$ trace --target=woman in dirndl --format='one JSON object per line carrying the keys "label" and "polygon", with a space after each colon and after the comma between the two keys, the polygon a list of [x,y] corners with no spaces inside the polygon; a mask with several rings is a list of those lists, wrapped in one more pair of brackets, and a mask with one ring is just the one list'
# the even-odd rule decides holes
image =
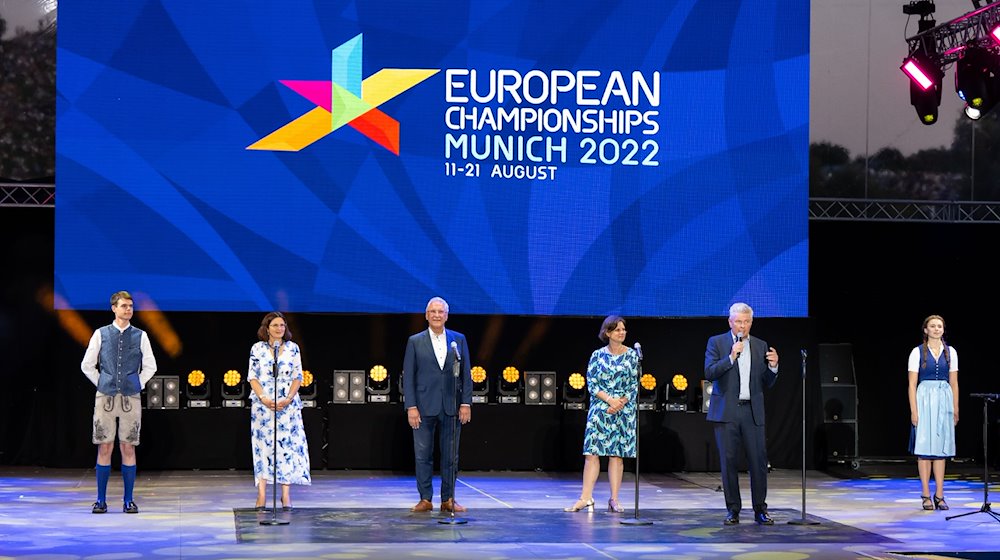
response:
{"label": "woman in dirndl", "polygon": [[[908,393],[912,424],[909,451],[917,457],[918,472],[922,487],[921,499],[923,510],[945,510],[950,509],[944,498],[943,484],[946,460],[955,456],[955,427],[959,421],[958,358],[956,349],[948,345],[943,338],[945,326],[943,318],[938,315],[931,315],[924,320],[922,328],[924,343],[912,350],[909,356],[908,371],[909,382]],[[935,490],[933,500],[928,486],[932,472],[935,480]]]}

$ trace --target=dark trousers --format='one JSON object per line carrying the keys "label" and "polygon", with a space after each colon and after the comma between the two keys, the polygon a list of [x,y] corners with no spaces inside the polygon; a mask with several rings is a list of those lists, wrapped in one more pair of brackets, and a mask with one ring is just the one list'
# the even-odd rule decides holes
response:
{"label": "dark trousers", "polygon": [[742,507],[738,474],[738,468],[740,452],[745,451],[747,459],[751,488],[753,511],[762,512],[767,510],[766,498],[767,490],[767,464],[765,430],[764,426],[757,426],[753,421],[751,405],[748,403],[738,407],[737,421],[715,423],[714,430],[720,458],[722,482],[727,510],[738,514]]}
{"label": "dark trousers", "polygon": [[[458,462],[457,458],[460,432],[460,426],[456,429],[456,416],[448,416],[443,412],[436,416],[421,416],[421,423],[419,428],[413,431],[416,479],[420,499],[431,500],[433,493],[433,465],[434,437],[437,432],[441,459],[441,498],[442,502],[454,497],[454,478]],[[454,459],[452,445],[453,439],[455,443]]]}

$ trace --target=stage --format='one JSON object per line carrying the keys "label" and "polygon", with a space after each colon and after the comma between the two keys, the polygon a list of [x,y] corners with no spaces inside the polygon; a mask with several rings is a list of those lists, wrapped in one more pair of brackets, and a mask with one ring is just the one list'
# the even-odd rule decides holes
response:
{"label": "stage", "polygon": [[[641,475],[639,518],[654,522],[647,526],[625,526],[619,520],[634,518],[634,478],[626,473],[620,498],[625,514],[606,514],[608,488],[605,474],[596,485],[596,512],[563,513],[579,494],[580,478],[574,473],[462,471],[457,490],[458,502],[469,508],[463,525],[440,524],[446,513],[412,514],[407,510],[417,499],[412,477],[380,471],[314,471],[312,487],[293,487],[294,510],[275,514],[289,525],[263,527],[258,521],[273,518],[271,511],[254,512],[252,476],[247,471],[139,471],[135,498],[141,513],[131,516],[120,512],[121,481],[118,471],[113,472],[108,493],[109,513],[100,516],[89,513],[94,497],[93,469],[8,468],[0,472],[0,556],[58,558],[449,558],[918,558],[967,551],[950,557],[984,558],[983,551],[1000,550],[1000,523],[984,512],[946,521],[945,516],[978,511],[983,503],[982,469],[971,466],[952,465],[946,492],[952,511],[921,511],[918,485],[912,465],[898,465],[889,469],[848,471],[849,479],[810,471],[807,484],[807,518],[821,523],[813,527],[788,524],[801,517],[801,472],[777,469],[770,474],[769,504],[775,526],[753,525],[746,478],[743,474],[745,508],[739,526],[723,527],[724,508],[717,472]],[[990,494],[1000,492],[995,479]]]}

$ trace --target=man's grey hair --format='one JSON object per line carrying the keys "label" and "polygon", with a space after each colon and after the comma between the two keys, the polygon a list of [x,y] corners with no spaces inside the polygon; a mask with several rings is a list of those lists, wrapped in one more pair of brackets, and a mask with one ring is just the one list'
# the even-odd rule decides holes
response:
{"label": "man's grey hair", "polygon": [[730,318],[734,317],[739,314],[743,314],[745,313],[749,314],[751,319],[753,318],[753,310],[748,304],[740,302],[732,304],[729,310],[729,316]]}
{"label": "man's grey hair", "polygon": [[445,312],[449,312],[449,306],[447,302],[443,298],[435,296],[428,301],[425,311],[429,310],[433,303],[441,303]]}

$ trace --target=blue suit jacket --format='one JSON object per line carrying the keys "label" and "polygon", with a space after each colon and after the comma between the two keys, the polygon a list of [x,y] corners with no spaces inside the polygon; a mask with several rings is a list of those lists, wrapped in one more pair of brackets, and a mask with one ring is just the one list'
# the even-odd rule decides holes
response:
{"label": "blue suit jacket", "polygon": [[[708,341],[705,358],[705,380],[713,382],[713,389],[706,420],[717,422],[734,422],[737,418],[737,404],[739,399],[740,383],[739,367],[737,363],[731,363],[729,356],[734,345],[732,333],[728,332],[711,337]],[[751,355],[750,388],[750,397],[754,423],[759,426],[765,425],[765,414],[763,398],[763,390],[774,385],[778,375],[767,366],[766,353],[769,347],[765,341],[752,336],[748,337]]]}
{"label": "blue suit jacket", "polygon": [[[457,414],[456,395],[456,382],[461,393],[461,404],[472,404],[472,386],[469,350],[465,335],[445,328],[448,349],[443,370],[438,364],[428,330],[412,335],[408,340],[404,358],[403,377],[404,409],[416,406],[421,416],[438,416],[443,410],[446,415],[453,416]],[[451,345],[453,341],[457,343],[462,358],[461,369],[457,378],[454,374],[456,357]]]}

